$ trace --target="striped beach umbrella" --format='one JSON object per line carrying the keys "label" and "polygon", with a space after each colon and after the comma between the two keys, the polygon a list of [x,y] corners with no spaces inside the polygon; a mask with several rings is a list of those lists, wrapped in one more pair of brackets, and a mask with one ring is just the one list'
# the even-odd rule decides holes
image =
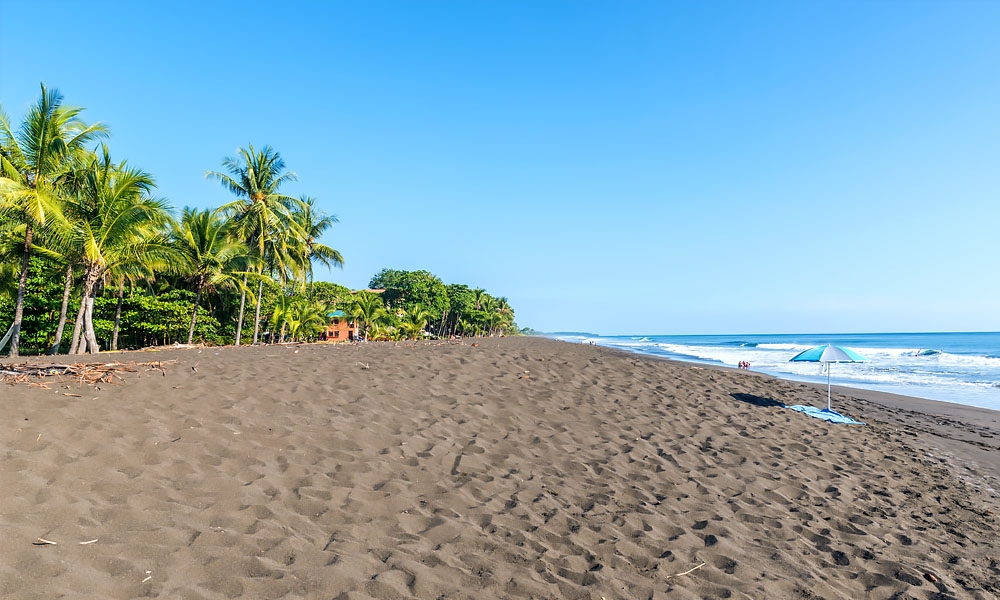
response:
{"label": "striped beach umbrella", "polygon": [[790,362],[814,362],[826,364],[828,379],[828,403],[827,410],[831,410],[830,373],[830,363],[849,363],[866,362],[868,359],[858,353],[843,347],[828,344],[812,348],[801,353],[790,359]]}

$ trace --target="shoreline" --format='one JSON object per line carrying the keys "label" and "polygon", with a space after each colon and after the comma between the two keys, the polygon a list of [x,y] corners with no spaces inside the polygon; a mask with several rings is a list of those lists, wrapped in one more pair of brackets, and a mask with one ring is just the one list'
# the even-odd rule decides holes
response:
{"label": "shoreline", "polygon": [[457,341],[172,349],[79,357],[82,363],[177,361],[124,374],[112,384],[80,385],[64,378],[3,387],[7,419],[0,423],[0,588],[13,597],[32,599],[84,593],[96,598],[164,597],[529,598],[859,597],[920,597],[989,598],[1000,593],[995,547],[1000,506],[994,471],[975,460],[995,451],[996,412],[837,388],[834,405],[869,425],[831,425],[773,405],[825,403],[826,388],[757,374],[533,337]]}
{"label": "shoreline", "polygon": [[[578,334],[582,344],[592,340],[602,346],[699,365],[736,366],[735,347],[720,342],[720,338],[733,339],[752,339],[747,348],[739,347],[739,353],[745,350],[751,354],[772,344],[795,344],[799,349],[828,342],[830,336],[819,334],[698,335],[684,336],[603,336]],[[995,386],[976,385],[961,379],[949,383],[945,380],[917,384],[899,380],[874,381],[864,378],[845,377],[842,370],[836,369],[833,384],[860,390],[881,392],[916,398],[961,404],[1000,411],[1000,393]],[[826,377],[793,372],[783,368],[781,362],[774,364],[775,354],[751,357],[756,371],[795,381],[826,385]],[[685,344],[684,338],[690,338],[693,345],[686,350],[669,349],[659,350],[639,342],[674,344]],[[865,344],[887,344],[889,348],[896,348],[893,341],[864,339],[854,340],[855,348],[868,349]],[[894,337],[935,335],[928,333],[896,333],[890,334],[868,333],[856,335]],[[579,340],[572,334],[542,334],[553,339],[574,343]],[[956,357],[964,356],[957,350],[944,343],[945,350],[931,352]],[[1000,337],[1000,332],[974,332],[967,335],[987,335]],[[992,354],[974,355],[975,359],[994,360]],[[962,332],[949,332],[942,335],[955,336],[966,335]],[[833,334],[833,336],[851,336],[856,334]],[[717,352],[725,354],[727,358],[720,358]],[[780,338],[773,342],[763,338]],[[793,355],[790,349],[786,358]],[[867,362],[875,364],[876,358]],[[788,338],[804,338],[796,341]],[[901,367],[904,373],[908,367]]]}

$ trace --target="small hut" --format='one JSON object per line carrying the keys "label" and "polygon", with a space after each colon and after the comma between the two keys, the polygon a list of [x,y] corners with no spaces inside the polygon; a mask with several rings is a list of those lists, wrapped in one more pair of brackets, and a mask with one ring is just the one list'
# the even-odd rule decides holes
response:
{"label": "small hut", "polygon": [[332,341],[336,342],[343,341],[354,341],[357,336],[357,327],[349,315],[342,310],[335,310],[327,315],[331,319],[330,323],[320,336],[320,340]]}

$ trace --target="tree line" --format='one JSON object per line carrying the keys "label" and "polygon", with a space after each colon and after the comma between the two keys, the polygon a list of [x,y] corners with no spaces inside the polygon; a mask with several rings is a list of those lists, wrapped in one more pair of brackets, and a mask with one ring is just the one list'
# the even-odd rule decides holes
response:
{"label": "tree line", "polygon": [[176,216],[167,200],[157,196],[153,175],[122,160],[114,161],[106,141],[110,133],[103,123],[85,123],[81,108],[65,105],[59,91],[43,87],[16,130],[0,105],[0,348],[9,344],[9,353],[95,353],[102,349],[200,341],[214,344],[317,339],[337,313],[356,321],[366,339],[418,338],[427,335],[499,335],[517,332],[508,301],[462,285],[446,285],[429,272],[384,270],[371,279],[372,291],[355,292],[337,284],[313,281],[313,266],[343,267],[342,254],[319,240],[339,220],[319,209],[315,197],[286,195],[281,187],[297,179],[274,148],[249,145],[222,161],[222,169],[205,173],[230,192],[232,200],[215,209],[185,208]]}

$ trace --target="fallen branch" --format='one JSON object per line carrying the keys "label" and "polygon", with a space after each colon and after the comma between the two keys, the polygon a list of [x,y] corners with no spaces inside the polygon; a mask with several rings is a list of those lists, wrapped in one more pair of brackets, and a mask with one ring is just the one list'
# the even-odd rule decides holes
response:
{"label": "fallen branch", "polygon": [[[138,363],[132,361],[125,363],[118,362],[110,363],[34,364],[29,363],[0,365],[0,381],[11,384],[18,383],[34,384],[30,379],[57,376],[70,376],[82,384],[115,383],[116,378],[124,383],[123,373],[136,373],[139,367],[146,367],[152,370],[160,370],[165,376],[164,364],[173,363],[177,361],[161,361]],[[75,394],[65,393],[66,396],[76,396]]]}

